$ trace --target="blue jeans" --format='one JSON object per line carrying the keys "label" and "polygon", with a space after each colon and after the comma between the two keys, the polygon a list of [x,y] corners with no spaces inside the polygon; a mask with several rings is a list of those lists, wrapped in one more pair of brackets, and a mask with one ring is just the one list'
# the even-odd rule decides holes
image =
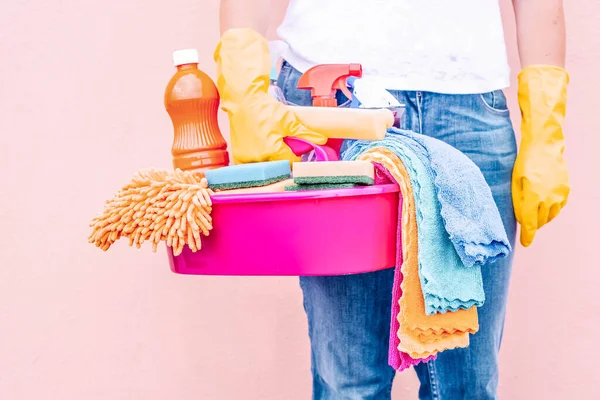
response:
{"label": "blue jeans", "polygon": [[[313,399],[320,400],[332,399],[383,400],[391,398],[392,381],[396,372],[387,364],[393,275],[393,268],[379,272],[345,276],[300,278],[309,328],[313,382]],[[512,246],[515,242],[516,225],[511,198],[511,177],[517,149],[516,142],[504,94],[499,90],[490,93],[466,95],[451,95],[426,92],[389,91],[407,108],[401,121],[403,129],[407,129],[442,140],[463,152],[480,168],[491,189]],[[441,352],[435,361],[415,367],[420,384],[419,399],[463,400],[467,399],[480,400],[495,399],[498,383],[498,356],[502,335],[512,261],[512,255],[482,268],[486,302],[479,310],[480,331],[471,336],[469,348]],[[289,103],[299,105],[311,105],[310,91],[296,89],[300,73],[285,62],[277,81]],[[338,93],[338,105],[347,106],[348,102],[342,93]]]}

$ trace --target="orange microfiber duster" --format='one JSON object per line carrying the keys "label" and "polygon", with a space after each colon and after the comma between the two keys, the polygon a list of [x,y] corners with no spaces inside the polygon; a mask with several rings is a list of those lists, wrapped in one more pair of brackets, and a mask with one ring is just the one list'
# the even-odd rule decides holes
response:
{"label": "orange microfiber duster", "polygon": [[130,183],[123,187],[113,198],[107,202],[103,212],[93,219],[90,225],[93,230],[88,241],[105,251],[117,240],[122,237],[129,237],[129,245],[139,247],[146,241],[150,241],[155,252],[159,242],[166,241],[167,245],[173,248],[174,255],[179,255],[186,244],[194,253],[201,248],[200,232],[207,237],[212,227],[210,190],[205,179],[194,173],[178,170],[173,171],[149,169],[140,171],[134,176]]}

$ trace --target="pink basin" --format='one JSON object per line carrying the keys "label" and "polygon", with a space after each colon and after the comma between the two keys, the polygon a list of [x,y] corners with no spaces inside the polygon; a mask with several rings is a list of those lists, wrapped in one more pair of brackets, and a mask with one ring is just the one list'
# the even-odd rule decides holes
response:
{"label": "pink basin", "polygon": [[394,267],[398,218],[399,188],[395,183],[355,188],[292,192],[222,195],[213,197],[213,208],[212,213],[214,228],[209,237],[202,237],[203,248],[194,254],[187,246],[179,256],[173,256],[171,248],[167,248],[172,271],[181,274],[246,276],[251,275],[305,276],[354,274]]}

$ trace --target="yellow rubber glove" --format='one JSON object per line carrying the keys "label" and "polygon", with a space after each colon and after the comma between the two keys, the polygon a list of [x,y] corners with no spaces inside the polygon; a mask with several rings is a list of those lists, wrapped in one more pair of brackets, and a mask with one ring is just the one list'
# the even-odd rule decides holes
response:
{"label": "yellow rubber glove", "polygon": [[526,247],[531,244],[538,229],[555,218],[566,204],[570,189],[567,166],[563,156],[564,147],[563,122],[566,110],[566,90],[569,79],[567,72],[563,68],[547,65],[533,65],[525,68],[518,74],[518,100],[522,115],[521,133],[522,137],[519,151],[513,171],[512,192],[516,219],[521,225],[521,244]]}
{"label": "yellow rubber glove", "polygon": [[267,40],[254,30],[245,28],[241,29],[230,29],[223,34],[214,53],[214,59],[217,64],[217,85],[221,98],[222,109],[227,112],[230,123],[230,137],[233,160],[235,164],[276,160],[284,160],[297,161],[298,159],[283,141],[284,136],[296,136],[317,144],[324,144],[327,138],[306,128],[289,108],[278,101],[268,93],[270,78],[271,60]]}

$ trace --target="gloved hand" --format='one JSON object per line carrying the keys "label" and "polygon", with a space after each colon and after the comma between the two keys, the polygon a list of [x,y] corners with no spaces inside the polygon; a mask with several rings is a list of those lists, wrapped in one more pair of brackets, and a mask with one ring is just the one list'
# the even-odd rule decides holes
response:
{"label": "gloved hand", "polygon": [[537,230],[557,216],[566,203],[570,190],[568,173],[566,163],[563,157],[564,141],[562,126],[566,110],[566,90],[569,79],[567,72],[563,68],[547,65],[535,65],[524,68],[518,75],[518,99],[522,115],[521,131],[522,135],[520,148],[513,171],[512,192],[516,219],[521,225],[521,244],[528,247],[532,242]]}
{"label": "gloved hand", "polygon": [[214,53],[214,59],[217,64],[217,85],[221,100],[222,109],[227,112],[230,123],[230,138],[234,164],[285,159],[292,161],[299,160],[282,140],[286,136],[295,136],[317,144],[325,144],[326,137],[307,129],[287,106],[279,102],[269,94],[271,60],[267,41],[253,29],[230,29],[223,34]]}

